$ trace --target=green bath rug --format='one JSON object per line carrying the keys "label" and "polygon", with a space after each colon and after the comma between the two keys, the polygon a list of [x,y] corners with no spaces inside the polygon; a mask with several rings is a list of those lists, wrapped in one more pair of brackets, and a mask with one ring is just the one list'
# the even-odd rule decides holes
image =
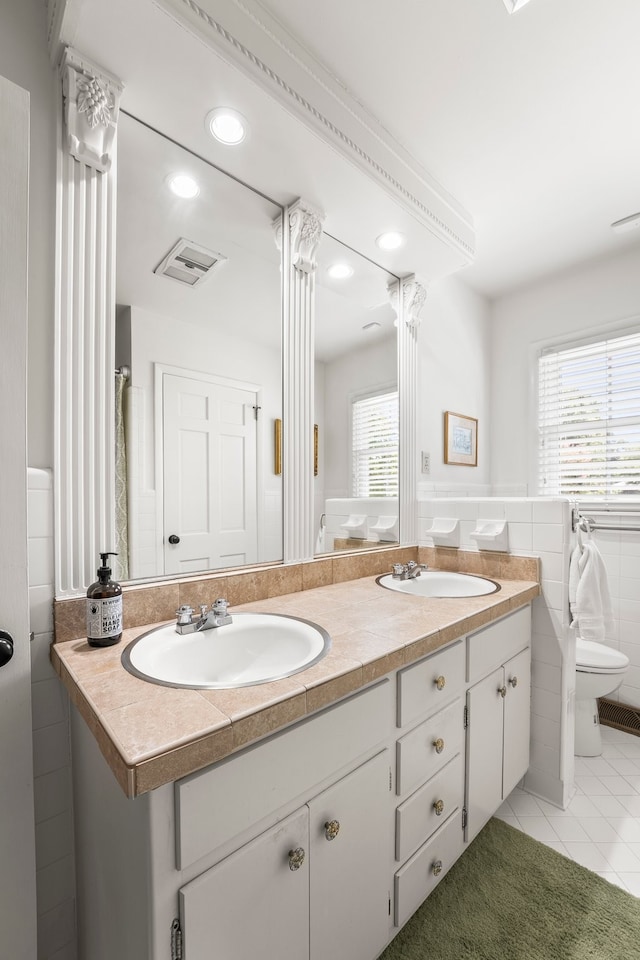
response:
{"label": "green bath rug", "polygon": [[496,819],[492,818],[434,891],[381,955],[380,960],[637,960],[640,956],[640,900],[521,832]]}

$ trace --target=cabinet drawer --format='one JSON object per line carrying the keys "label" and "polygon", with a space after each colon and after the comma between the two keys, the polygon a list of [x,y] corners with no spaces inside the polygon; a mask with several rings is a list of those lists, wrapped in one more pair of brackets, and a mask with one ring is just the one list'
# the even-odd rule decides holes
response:
{"label": "cabinet drawer", "polygon": [[455,810],[461,808],[463,797],[463,757],[459,754],[439,772],[396,809],[396,860],[403,861],[411,854],[447,820]]}
{"label": "cabinet drawer", "polygon": [[530,606],[526,606],[467,637],[467,674],[466,678],[469,683],[475,683],[516,654],[531,644],[531,613]]}
{"label": "cabinet drawer", "polygon": [[398,677],[398,706],[397,725],[401,727],[429,713],[435,712],[445,706],[461,694],[464,680],[464,643],[461,641],[399,672]]}
{"label": "cabinet drawer", "polygon": [[175,789],[177,830],[176,845],[177,869],[183,869],[261,821],[274,816],[279,809],[302,795],[385,740],[388,735],[392,690],[391,681],[385,680],[379,684],[338,704],[215,765],[178,782]]}
{"label": "cabinet drawer", "polygon": [[463,846],[463,836],[460,816],[455,812],[449,819],[416,853],[407,863],[396,872],[394,885],[395,895],[395,923],[398,927],[403,925],[444,876],[462,852]]}
{"label": "cabinet drawer", "polygon": [[464,731],[463,726],[463,701],[460,698],[397,741],[397,794],[401,795],[414,788],[430,778],[462,749]]}

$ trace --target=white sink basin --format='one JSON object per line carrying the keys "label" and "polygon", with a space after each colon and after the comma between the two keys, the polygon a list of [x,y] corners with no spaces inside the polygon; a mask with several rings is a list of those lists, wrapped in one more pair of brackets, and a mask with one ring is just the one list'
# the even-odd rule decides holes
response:
{"label": "white sink basin", "polygon": [[223,689],[252,685],[286,677],[306,669],[326,655],[331,645],[330,635],[319,626],[308,621],[283,615],[251,613],[232,613],[233,623],[200,632],[181,635],[176,632],[174,623],[153,629],[135,640],[122,654],[122,663],[128,671],[143,679],[168,686],[196,688]]}
{"label": "white sink basin", "polygon": [[394,579],[391,573],[377,578],[377,583],[386,588],[411,595],[423,597],[466,597],[486,595],[495,592],[500,589],[500,585],[493,581],[479,576],[446,571],[429,570],[421,572],[420,576],[414,579],[402,580]]}

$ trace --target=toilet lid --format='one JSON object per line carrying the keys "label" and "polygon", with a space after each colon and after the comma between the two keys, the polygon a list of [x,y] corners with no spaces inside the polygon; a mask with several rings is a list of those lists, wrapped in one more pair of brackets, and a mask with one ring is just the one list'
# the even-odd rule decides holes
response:
{"label": "toilet lid", "polygon": [[576,643],[576,663],[577,669],[589,668],[599,671],[611,671],[624,669],[629,665],[629,659],[625,654],[604,644],[577,638]]}

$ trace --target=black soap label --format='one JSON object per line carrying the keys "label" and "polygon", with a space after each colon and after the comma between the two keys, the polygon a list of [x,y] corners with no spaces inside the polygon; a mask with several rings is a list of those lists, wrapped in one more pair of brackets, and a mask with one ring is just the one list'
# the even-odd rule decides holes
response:
{"label": "black soap label", "polygon": [[102,640],[122,634],[122,595],[103,599],[87,598],[87,637],[91,640]]}

